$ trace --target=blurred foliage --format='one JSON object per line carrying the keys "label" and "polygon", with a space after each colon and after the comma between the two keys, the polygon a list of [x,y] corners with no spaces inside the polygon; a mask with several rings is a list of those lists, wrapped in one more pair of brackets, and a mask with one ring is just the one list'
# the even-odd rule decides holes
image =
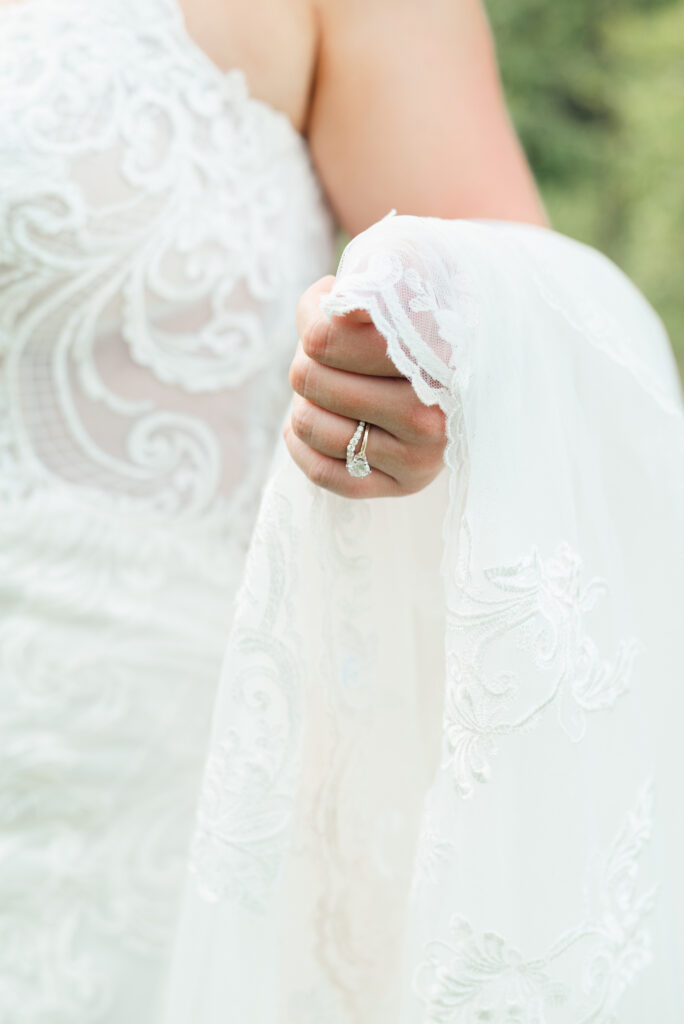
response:
{"label": "blurred foliage", "polygon": [[511,113],[536,175],[554,228],[604,251],[628,273],[663,317],[684,374],[684,0],[486,0],[496,39],[500,65]]}

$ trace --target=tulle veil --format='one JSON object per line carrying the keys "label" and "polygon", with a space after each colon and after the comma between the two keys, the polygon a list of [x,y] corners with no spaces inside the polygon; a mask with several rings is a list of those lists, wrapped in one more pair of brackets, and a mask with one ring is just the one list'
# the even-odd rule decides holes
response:
{"label": "tulle veil", "polygon": [[387,341],[389,355],[426,404],[439,403],[449,424],[445,471],[426,490],[409,498],[350,502],[314,488],[279,446],[263,498],[225,656],[163,1024],[469,1024],[482,1021],[534,1024],[678,1024],[683,1018],[684,823],[682,811],[684,491],[684,420],[679,383],[665,332],[653,310],[626,277],[600,253],[550,230],[517,224],[391,216],[357,237],[347,248],[323,310],[331,317],[366,308]]}

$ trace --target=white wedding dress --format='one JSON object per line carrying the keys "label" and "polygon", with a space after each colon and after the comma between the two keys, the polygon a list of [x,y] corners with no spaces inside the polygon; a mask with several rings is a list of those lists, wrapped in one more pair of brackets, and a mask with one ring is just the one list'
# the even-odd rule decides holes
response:
{"label": "white wedding dress", "polygon": [[222,75],[190,40],[174,0],[16,0],[0,17],[0,1024],[683,1024],[683,753],[684,418],[677,375],[662,326],[636,289],[600,254],[547,230],[509,224],[388,217],[350,243],[323,312],[368,308],[394,361],[425,403],[439,403],[448,418],[446,469],[424,492],[401,500],[345,501],[314,487],[293,465],[277,432],[287,406],[295,298],[331,263],[332,227],[302,141],[284,116],[248,96],[240,71]]}
{"label": "white wedding dress", "polygon": [[295,307],[300,293],[331,266],[332,228],[303,142],[284,115],[248,96],[242,72],[220,73],[190,40],[174,0],[19,0],[0,8],[0,1023],[5,1024],[150,1024],[156,1017],[176,916],[208,726],[236,588],[266,472],[290,394],[286,372],[296,344]]}

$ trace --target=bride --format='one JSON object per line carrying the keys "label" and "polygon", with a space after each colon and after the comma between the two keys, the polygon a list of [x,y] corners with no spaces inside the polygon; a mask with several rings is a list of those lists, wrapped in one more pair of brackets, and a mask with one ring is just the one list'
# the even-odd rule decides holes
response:
{"label": "bride", "polygon": [[[315,0],[0,0],[0,1024],[514,1024],[679,1024],[682,1018],[681,632],[684,417],[672,356],[659,320],[633,286],[601,255],[551,231],[503,105],[487,23],[477,1]],[[332,278],[336,226],[355,236]]]}

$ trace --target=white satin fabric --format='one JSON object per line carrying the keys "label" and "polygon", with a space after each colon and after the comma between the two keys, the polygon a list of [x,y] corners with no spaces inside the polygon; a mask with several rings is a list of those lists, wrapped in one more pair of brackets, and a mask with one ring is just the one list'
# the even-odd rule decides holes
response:
{"label": "white satin fabric", "polygon": [[684,419],[678,380],[664,330],[652,310],[621,272],[600,254],[550,231],[519,225],[399,217],[386,219],[350,243],[324,310],[329,316],[366,308],[387,340],[389,354],[425,403],[439,403],[448,420],[447,469],[424,493],[402,500],[344,501],[310,486],[281,448],[263,496],[226,650],[167,1006],[166,1023],[339,1024],[679,1024],[683,1020],[684,820],[681,795],[684,644],[681,631],[684,558]]}

